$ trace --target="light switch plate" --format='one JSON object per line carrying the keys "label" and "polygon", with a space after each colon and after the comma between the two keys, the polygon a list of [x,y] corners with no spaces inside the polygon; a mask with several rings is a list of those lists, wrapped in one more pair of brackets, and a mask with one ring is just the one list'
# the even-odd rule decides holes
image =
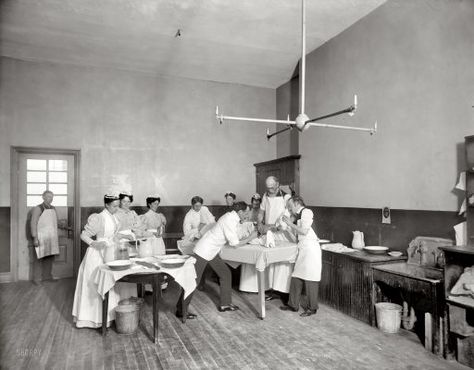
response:
{"label": "light switch plate", "polygon": [[391,211],[389,207],[383,207],[382,210],[382,223],[385,224],[391,224]]}

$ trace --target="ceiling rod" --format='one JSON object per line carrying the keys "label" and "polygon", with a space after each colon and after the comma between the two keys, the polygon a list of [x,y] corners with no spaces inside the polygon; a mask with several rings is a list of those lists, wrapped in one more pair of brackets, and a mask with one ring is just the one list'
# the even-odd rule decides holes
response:
{"label": "ceiling rod", "polygon": [[315,121],[347,113],[352,116],[357,108],[357,95],[354,95],[354,105],[342,110],[329,114],[312,119],[309,119],[307,115],[304,114],[305,106],[305,80],[306,58],[306,21],[305,0],[302,0],[302,41],[301,64],[301,76],[300,109],[300,113],[294,121],[287,120],[265,119],[231,116],[227,116],[219,113],[219,107],[216,105],[216,118],[219,123],[223,124],[224,120],[233,120],[259,122],[287,124],[286,128],[279,130],[272,134],[269,133],[269,129],[267,129],[267,139],[291,129],[295,126],[300,131],[306,130],[311,126],[328,128],[352,130],[357,131],[365,131],[370,133],[371,135],[377,132],[377,123],[376,121],[373,128],[367,128],[319,123]]}

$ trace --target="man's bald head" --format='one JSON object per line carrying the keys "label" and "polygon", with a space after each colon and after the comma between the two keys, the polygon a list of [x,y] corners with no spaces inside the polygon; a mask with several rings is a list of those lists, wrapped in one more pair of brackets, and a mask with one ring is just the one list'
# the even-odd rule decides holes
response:
{"label": "man's bald head", "polygon": [[275,184],[279,184],[279,181],[277,177],[273,176],[269,176],[268,178],[267,176],[266,183],[267,187]]}
{"label": "man's bald head", "polygon": [[279,188],[279,181],[277,177],[273,176],[269,176],[266,180],[266,185],[267,191],[269,195],[273,195],[276,194]]}

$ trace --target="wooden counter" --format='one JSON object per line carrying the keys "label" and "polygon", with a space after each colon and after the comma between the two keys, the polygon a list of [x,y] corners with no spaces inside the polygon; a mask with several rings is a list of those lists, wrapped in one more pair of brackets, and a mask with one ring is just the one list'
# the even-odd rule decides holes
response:
{"label": "wooden counter", "polygon": [[406,260],[406,256],[394,257],[387,255],[377,255],[369,254],[364,251],[357,251],[349,253],[345,253],[322,250],[322,274],[319,294],[321,302],[330,306],[350,316],[367,323],[372,324],[375,314],[375,309],[372,304],[372,294],[373,274],[372,267],[383,264]]}

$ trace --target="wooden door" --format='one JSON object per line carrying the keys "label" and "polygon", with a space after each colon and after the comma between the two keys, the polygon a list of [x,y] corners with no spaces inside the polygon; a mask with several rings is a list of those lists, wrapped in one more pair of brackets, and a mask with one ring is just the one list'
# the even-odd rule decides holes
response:
{"label": "wooden door", "polygon": [[74,276],[74,233],[75,183],[74,179],[75,173],[75,157],[71,155],[28,153],[21,152],[18,157],[18,226],[18,262],[18,280],[30,280],[32,276],[32,260],[36,257],[34,249],[30,247],[31,242],[30,223],[32,209],[43,202],[42,193],[46,190],[50,190],[54,193],[53,205],[56,209],[58,220],[59,255],[55,257],[52,273],[54,277],[63,278]]}

